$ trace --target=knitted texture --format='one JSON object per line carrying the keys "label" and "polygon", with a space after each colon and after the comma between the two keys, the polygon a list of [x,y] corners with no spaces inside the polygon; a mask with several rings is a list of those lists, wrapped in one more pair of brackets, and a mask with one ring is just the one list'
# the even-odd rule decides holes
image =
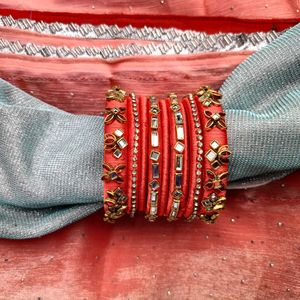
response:
{"label": "knitted texture", "polygon": [[0,237],[20,239],[39,236],[53,231],[90,214],[102,207],[102,183],[101,179],[103,151],[100,147],[103,143],[103,119],[96,116],[73,115],[46,104],[1,80],[0,81],[0,183]]}
{"label": "knitted texture", "polygon": [[266,47],[251,56],[238,66],[220,88],[223,95],[222,103],[227,116],[229,146],[233,151],[230,161],[229,178],[232,187],[249,186],[259,185],[284,176],[300,167],[300,71],[300,24],[298,24]]}

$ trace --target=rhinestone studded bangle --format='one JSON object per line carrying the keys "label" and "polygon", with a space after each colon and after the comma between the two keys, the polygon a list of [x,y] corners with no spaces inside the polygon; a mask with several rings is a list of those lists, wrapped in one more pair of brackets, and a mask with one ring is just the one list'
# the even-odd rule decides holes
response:
{"label": "rhinestone studded bangle", "polygon": [[191,160],[190,163],[190,168],[194,173],[193,177],[191,173],[190,184],[190,191],[189,196],[192,200],[192,208],[186,217],[187,217],[187,221],[191,222],[193,220],[197,217],[199,205],[199,200],[202,196],[202,173],[203,163],[202,165],[203,157],[203,138],[201,125],[198,110],[194,98],[192,94],[188,94],[186,98],[182,101],[186,104],[188,112],[190,110],[189,122],[190,120],[190,134],[189,136],[191,144],[193,145],[192,152],[190,155]]}
{"label": "rhinestone studded bangle", "polygon": [[159,150],[160,145],[160,141],[159,126],[160,120],[159,116],[160,110],[158,104],[157,98],[153,96],[149,96],[150,106],[150,141],[150,153],[149,158],[150,162],[149,175],[150,180],[149,184],[149,188],[147,206],[147,210],[148,212],[145,217],[151,222],[155,221],[157,217],[158,207],[158,203],[160,188],[160,160],[161,154]]}
{"label": "rhinestone studded bangle", "polygon": [[139,111],[136,96],[133,92],[129,96],[130,98],[128,102],[128,107],[130,111],[131,115],[130,124],[130,130],[132,131],[130,135],[131,139],[130,142],[131,143],[130,148],[133,151],[129,151],[128,156],[129,160],[129,174],[128,178],[129,182],[129,185],[131,185],[131,189],[128,189],[129,203],[128,207],[130,216],[134,218],[137,208],[137,199],[138,173],[138,169],[139,161],[138,157],[139,151],[139,138],[140,128]]}
{"label": "rhinestone studded bangle", "polygon": [[180,205],[181,200],[183,196],[182,187],[182,183],[184,163],[184,154],[185,148],[184,139],[185,141],[183,122],[184,122],[183,117],[177,97],[175,93],[171,93],[169,96],[171,100],[170,108],[174,118],[175,128],[175,138],[176,142],[173,146],[173,150],[175,151],[174,164],[174,170],[171,170],[171,175],[174,171],[174,185],[169,187],[172,192],[171,197],[171,205],[167,220],[172,221],[176,220],[179,211]]}

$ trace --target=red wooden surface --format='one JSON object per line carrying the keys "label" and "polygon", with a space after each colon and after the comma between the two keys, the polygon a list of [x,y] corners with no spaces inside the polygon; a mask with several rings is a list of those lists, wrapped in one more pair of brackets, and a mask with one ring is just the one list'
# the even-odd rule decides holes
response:
{"label": "red wooden surface", "polygon": [[198,222],[192,224],[181,222],[171,224],[163,220],[153,224],[146,222],[142,216],[132,220],[127,218],[114,225],[104,223],[100,212],[52,234],[38,239],[21,241],[1,240],[0,247],[0,281],[0,299],[244,299],[300,299],[300,252],[299,229],[300,199],[299,172],[260,188],[230,191],[228,205],[216,224],[208,225]]}

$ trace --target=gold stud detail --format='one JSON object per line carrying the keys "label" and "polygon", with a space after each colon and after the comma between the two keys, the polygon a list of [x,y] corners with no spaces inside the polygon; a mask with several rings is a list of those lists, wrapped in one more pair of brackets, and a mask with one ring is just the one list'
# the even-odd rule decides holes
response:
{"label": "gold stud detail", "polygon": [[104,162],[103,167],[106,171],[106,172],[102,177],[101,179],[105,181],[110,181],[123,182],[123,180],[121,177],[121,173],[125,168],[126,166],[122,164],[123,165],[118,165],[115,167],[112,166],[112,165],[105,163]]}
{"label": "gold stud detail", "polygon": [[203,146],[202,139],[203,139],[199,115],[196,103],[195,102],[194,97],[191,93],[186,96],[188,97],[192,112],[194,125],[194,133],[198,142],[197,143],[197,148],[196,167],[195,174],[196,180],[196,184],[194,188],[192,189],[194,190],[193,197],[193,210],[191,214],[187,219],[188,223],[194,220],[197,216],[199,204],[200,193],[202,189],[202,162]]}
{"label": "gold stud detail", "polygon": [[108,198],[104,199],[104,204],[107,205],[107,209],[104,216],[104,221],[111,223],[115,223],[116,220],[121,217],[126,213],[127,205],[127,197],[119,186],[115,190],[111,191],[107,191]]}
{"label": "gold stud detail", "polygon": [[217,211],[222,210],[225,206],[226,198],[224,197],[218,197],[216,193],[211,193],[207,198],[201,201],[202,205],[206,210],[207,211]]}
{"label": "gold stud detail", "polygon": [[224,130],[226,129],[225,118],[225,112],[213,113],[211,111],[205,110],[204,113],[207,119],[208,119],[205,126],[206,130],[210,130],[215,127],[219,128],[220,130]]}
{"label": "gold stud detail", "polygon": [[136,205],[137,201],[137,192],[138,186],[137,182],[139,174],[138,162],[139,152],[139,139],[140,131],[139,127],[140,127],[138,103],[137,102],[136,96],[134,93],[130,93],[131,103],[133,115],[134,129],[134,133],[132,142],[133,144],[133,153],[131,162],[131,188],[132,186],[130,198],[131,204],[130,217],[134,217],[137,207]]}
{"label": "gold stud detail", "polygon": [[122,152],[121,150],[127,147],[128,144],[126,140],[123,136],[124,134],[122,130],[120,129],[116,129],[114,133],[105,134],[104,146],[104,150],[109,151],[113,151],[113,155],[117,158],[119,158],[122,156]]}
{"label": "gold stud detail", "polygon": [[198,89],[194,95],[198,96],[199,97],[199,101],[203,104],[201,105],[208,107],[212,105],[220,106],[221,105],[220,100],[222,96],[223,95],[219,92],[214,90],[207,86],[203,86]]}
{"label": "gold stud detail", "polygon": [[225,185],[224,181],[227,177],[228,176],[228,172],[224,172],[220,174],[216,174],[214,171],[210,170],[206,170],[206,172],[208,176],[209,179],[208,180],[205,184],[205,188],[211,190],[209,189],[217,190],[221,191],[225,189]]}
{"label": "gold stud detail", "polygon": [[124,116],[126,109],[123,107],[119,108],[115,107],[116,108],[106,108],[105,111],[106,116],[104,122],[105,120],[105,124],[110,124],[115,120],[119,122],[120,123],[124,123],[127,121],[126,116]]}
{"label": "gold stud detail", "polygon": [[120,87],[116,86],[113,87],[107,91],[106,95],[106,99],[107,101],[111,101],[114,100],[119,102],[123,102],[126,94],[126,91],[122,90]]}
{"label": "gold stud detail", "polygon": [[209,161],[214,169],[218,169],[221,165],[228,164],[230,155],[231,155],[231,151],[228,149],[228,145],[226,145],[220,146],[218,142],[214,140],[210,144],[211,149],[208,150],[205,155],[206,157]]}

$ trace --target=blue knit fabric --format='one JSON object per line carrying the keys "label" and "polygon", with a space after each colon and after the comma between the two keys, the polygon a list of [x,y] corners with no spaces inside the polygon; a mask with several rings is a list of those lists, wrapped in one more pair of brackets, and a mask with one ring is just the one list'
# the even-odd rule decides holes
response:
{"label": "blue knit fabric", "polygon": [[100,147],[103,143],[103,118],[95,116],[81,116],[68,113],[46,104],[16,88],[4,81],[0,80],[0,202],[0,237],[13,238],[19,239],[40,236],[58,229],[68,224],[84,217],[96,211],[102,207],[102,183],[101,179],[103,151]]}
{"label": "blue knit fabric", "polygon": [[[37,237],[54,231],[94,212],[102,207],[102,184],[101,180],[103,152],[103,117],[93,116],[73,115],[46,104],[0,79],[0,237],[19,239]],[[300,25],[297,25],[270,44],[250,57],[237,68],[224,83],[220,91],[224,94],[223,103],[227,116],[229,146],[234,151],[230,161],[230,181],[231,187],[262,184],[286,174],[300,167]]]}
{"label": "blue knit fabric", "polygon": [[300,24],[298,24],[266,47],[251,56],[238,66],[220,88],[223,95],[222,103],[227,116],[229,145],[233,152],[229,166],[231,187],[238,187],[242,184],[248,186],[261,184],[283,176],[300,167],[300,43]]}

